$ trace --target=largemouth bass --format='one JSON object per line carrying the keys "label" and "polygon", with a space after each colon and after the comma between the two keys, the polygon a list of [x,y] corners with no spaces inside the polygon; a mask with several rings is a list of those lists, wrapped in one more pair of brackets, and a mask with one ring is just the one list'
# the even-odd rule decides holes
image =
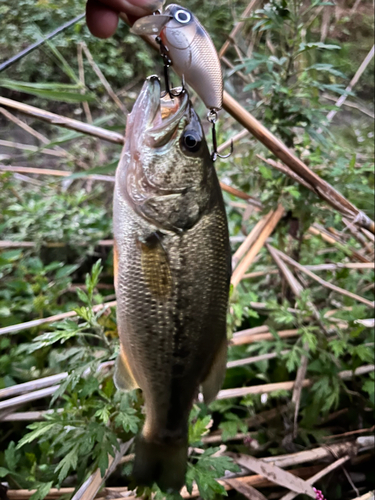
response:
{"label": "largemouth bass", "polygon": [[187,459],[189,413],[200,388],[207,403],[214,399],[222,384],[225,372],[227,347],[226,330],[226,316],[231,270],[230,250],[226,214],[219,184],[200,122],[186,92],[174,99],[160,97],[160,83],[158,77],[150,77],[145,83],[128,119],[124,147],[116,173],[114,196],[114,257],[117,318],[121,349],[116,365],[115,382],[118,389],[129,390],[140,387],[145,399],[146,418],[142,433],[137,440],[133,475],[139,485],[149,485],[156,482],[163,491],[178,490],[184,485]]}

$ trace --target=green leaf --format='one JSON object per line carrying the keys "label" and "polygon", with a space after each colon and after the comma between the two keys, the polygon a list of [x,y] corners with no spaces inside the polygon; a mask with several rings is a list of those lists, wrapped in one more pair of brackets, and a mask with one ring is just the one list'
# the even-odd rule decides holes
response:
{"label": "green leaf", "polygon": [[0,87],[37,96],[42,98],[51,99],[55,101],[68,102],[74,103],[75,102],[90,102],[94,100],[94,97],[90,94],[82,94],[77,92],[73,92],[73,90],[77,90],[77,86],[75,85],[51,83],[52,84],[42,84],[22,82],[6,79],[0,79]]}
{"label": "green leaf", "polygon": [[44,483],[39,483],[37,487],[37,491],[30,496],[30,500],[43,500],[45,496],[49,493],[50,489],[52,488],[53,482],[51,481],[52,482]]}
{"label": "green leaf", "polygon": [[55,427],[56,423],[50,423],[42,422],[40,423],[35,423],[28,426],[27,428],[32,429],[36,429],[24,436],[19,442],[16,448],[16,449],[20,449],[23,446],[28,443],[30,443],[36,439],[44,435]]}
{"label": "green leaf", "polygon": [[10,471],[7,469],[3,467],[0,467],[0,477],[4,477],[8,475],[6,474],[9,474]]}
{"label": "green leaf", "polygon": [[61,483],[67,476],[70,470],[70,469],[75,470],[77,466],[78,460],[78,451],[79,443],[77,443],[70,452],[65,455],[65,456],[60,462],[55,469],[55,473],[56,472],[60,471],[58,477],[59,483]]}

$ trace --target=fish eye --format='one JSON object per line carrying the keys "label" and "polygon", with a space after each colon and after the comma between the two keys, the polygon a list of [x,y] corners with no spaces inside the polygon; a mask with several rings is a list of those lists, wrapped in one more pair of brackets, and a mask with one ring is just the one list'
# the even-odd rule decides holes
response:
{"label": "fish eye", "polygon": [[201,144],[201,140],[197,135],[192,132],[189,131],[184,134],[182,138],[182,148],[187,152],[193,152],[191,153],[197,152],[200,148]]}
{"label": "fish eye", "polygon": [[175,14],[175,19],[179,22],[183,24],[184,24],[188,23],[191,19],[191,15],[188,11],[182,10],[178,10]]}

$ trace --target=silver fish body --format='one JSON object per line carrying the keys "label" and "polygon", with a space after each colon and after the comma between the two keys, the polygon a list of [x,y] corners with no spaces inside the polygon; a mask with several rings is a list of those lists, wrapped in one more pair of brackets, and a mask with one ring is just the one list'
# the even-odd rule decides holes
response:
{"label": "silver fish body", "polygon": [[159,34],[164,45],[167,49],[174,68],[179,76],[183,76],[185,80],[199,95],[208,109],[221,110],[223,102],[223,78],[220,60],[212,40],[195,15],[187,9],[176,4],[169,4],[162,15],[147,16],[140,19],[133,25],[132,31],[137,34],[147,34],[152,35]]}
{"label": "silver fish body", "polygon": [[200,387],[207,402],[213,400],[220,388],[225,373],[227,345],[226,336],[226,316],[230,276],[230,250],[226,216],[219,184],[204,137],[202,127],[186,93],[172,101],[167,97],[160,99],[160,81],[151,76],[145,83],[128,119],[124,149],[117,169],[114,195],[115,283],[117,299],[117,318],[121,349],[115,376],[116,385],[125,391],[140,386],[145,398],[146,418],[142,434],[137,441],[134,474],[138,484],[147,485],[157,482],[163,490],[179,490],[184,483],[187,455],[187,436],[189,412]]}

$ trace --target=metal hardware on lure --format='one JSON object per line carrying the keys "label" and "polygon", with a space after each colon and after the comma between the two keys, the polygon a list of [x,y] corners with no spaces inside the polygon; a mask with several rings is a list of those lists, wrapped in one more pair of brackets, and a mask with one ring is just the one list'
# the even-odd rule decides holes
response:
{"label": "metal hardware on lure", "polygon": [[231,148],[230,152],[226,155],[220,155],[217,150],[217,141],[216,130],[217,112],[214,110],[210,110],[207,115],[207,119],[212,125],[212,133],[213,151],[211,154],[211,158],[214,163],[218,157],[222,159],[223,159],[227,158],[231,156],[234,150],[233,144],[233,140],[231,140]]}
{"label": "metal hardware on lure", "polygon": [[163,43],[160,37],[158,35],[154,40],[160,45],[160,53],[163,60],[164,77],[166,89],[166,93],[167,92],[171,98],[178,97],[184,92],[186,91],[185,86],[185,82],[184,75],[182,75],[182,86],[181,84],[182,90],[178,93],[174,93],[171,88],[170,80],[169,75],[169,69],[173,63],[172,62],[169,56],[169,51],[167,47]]}

